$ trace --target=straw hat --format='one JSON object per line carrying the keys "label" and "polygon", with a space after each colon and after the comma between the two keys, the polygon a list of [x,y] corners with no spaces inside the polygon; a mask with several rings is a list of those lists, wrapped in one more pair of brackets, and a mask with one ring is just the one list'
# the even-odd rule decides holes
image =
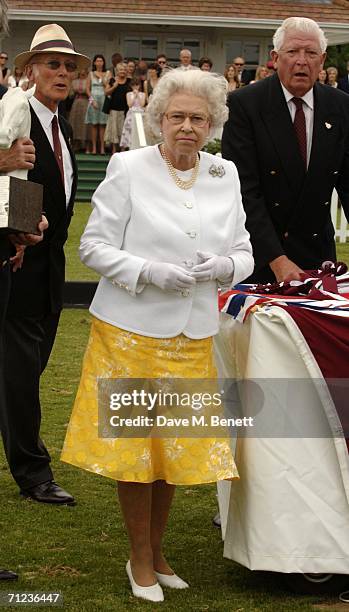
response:
{"label": "straw hat", "polygon": [[72,43],[63,28],[56,24],[49,24],[43,26],[38,29],[34,36],[30,47],[30,51],[23,52],[17,55],[14,61],[15,66],[22,70],[29,62],[34,55],[53,52],[72,55],[76,56],[76,61],[78,68],[78,70],[87,69],[91,62],[90,58],[75,51]]}

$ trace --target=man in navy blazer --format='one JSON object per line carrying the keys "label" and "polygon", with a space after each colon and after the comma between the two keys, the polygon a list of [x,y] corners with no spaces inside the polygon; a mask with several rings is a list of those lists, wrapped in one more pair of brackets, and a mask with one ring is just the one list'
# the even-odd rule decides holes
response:
{"label": "man in navy blazer", "polygon": [[[298,279],[302,270],[316,268],[325,260],[335,260],[334,228],[331,221],[330,208],[332,189],[336,188],[347,216],[349,219],[349,97],[342,92],[316,83],[316,79],[325,59],[326,40],[322,31],[313,20],[299,17],[286,19],[274,35],[274,48],[271,55],[277,70],[276,74],[249,87],[236,91],[229,99],[230,116],[224,128],[222,147],[222,156],[235,162],[240,176],[243,201],[247,217],[247,228],[250,233],[255,259],[255,270],[250,282],[268,282]],[[297,134],[294,123],[299,98],[304,129]]]}
{"label": "man in navy blazer", "polygon": [[338,82],[338,89],[339,89],[349,94],[349,61],[348,61],[346,66],[347,70],[347,74],[346,76],[339,79]]}
{"label": "man in navy blazer", "polygon": [[6,357],[4,363],[6,401],[2,409],[2,432],[6,454],[12,474],[20,488],[21,494],[40,502],[56,504],[74,504],[74,498],[55,483],[50,466],[50,456],[40,436],[41,412],[39,394],[40,376],[46,365],[54,342],[63,302],[65,260],[63,248],[72,214],[77,180],[76,164],[70,144],[71,130],[66,121],[58,115],[58,104],[68,96],[71,83],[78,69],[87,68],[90,62],[88,57],[76,53],[64,29],[54,23],[39,28],[34,37],[29,51],[18,55],[14,62],[20,68],[25,68],[30,81],[36,84],[35,95],[30,99],[31,111],[31,130],[30,137],[35,146],[36,156],[34,167],[28,174],[28,179],[44,185],[43,206],[49,225],[41,243],[34,247],[28,246],[25,251],[23,267],[13,275],[4,328],[4,348]]}

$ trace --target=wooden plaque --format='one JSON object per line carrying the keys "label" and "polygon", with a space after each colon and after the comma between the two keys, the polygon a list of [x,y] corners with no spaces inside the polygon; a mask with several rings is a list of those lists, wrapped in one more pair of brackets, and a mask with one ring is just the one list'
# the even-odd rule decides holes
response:
{"label": "wooden plaque", "polygon": [[43,185],[29,181],[16,178],[11,176],[4,175],[0,177],[0,233],[7,233],[25,232],[39,235],[38,224],[41,220],[43,195]]}

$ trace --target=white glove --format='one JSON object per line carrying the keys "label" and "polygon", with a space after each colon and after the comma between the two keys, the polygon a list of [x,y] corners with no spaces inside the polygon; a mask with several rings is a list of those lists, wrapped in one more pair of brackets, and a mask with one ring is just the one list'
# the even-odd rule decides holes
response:
{"label": "white glove", "polygon": [[139,281],[148,284],[152,284],[163,290],[167,291],[171,290],[182,291],[183,289],[187,289],[195,285],[196,281],[191,275],[191,273],[183,268],[174,264],[158,262],[146,262],[140,275]]}
{"label": "white glove", "polygon": [[234,264],[231,258],[225,256],[221,256],[208,252],[197,251],[197,257],[204,263],[201,263],[192,268],[192,272],[193,276],[198,282],[202,282],[212,280],[218,280],[224,283],[232,280],[234,271]]}

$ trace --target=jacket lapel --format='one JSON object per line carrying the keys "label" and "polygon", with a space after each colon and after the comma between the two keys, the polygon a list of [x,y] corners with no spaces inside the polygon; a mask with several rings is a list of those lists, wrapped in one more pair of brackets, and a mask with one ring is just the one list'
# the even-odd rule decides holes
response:
{"label": "jacket lapel", "polygon": [[36,150],[36,160],[35,164],[45,178],[45,189],[48,189],[53,200],[60,206],[65,205],[65,193],[58,165],[55,158],[52,148],[37,116],[31,107],[31,119],[32,123],[31,128],[31,134]]}
{"label": "jacket lapel", "polygon": [[289,183],[291,190],[298,196],[303,186],[306,173],[299,149],[297,138],[282,88],[277,74],[266,79],[269,87],[261,112],[263,120],[280,159],[284,171]]}
{"label": "jacket lapel", "polygon": [[340,139],[341,125],[340,114],[335,105],[334,97],[328,95],[331,91],[325,86],[316,83],[314,87],[314,117],[311,153],[305,187],[308,182],[311,184],[319,176],[319,172],[325,171],[327,167],[328,161],[337,146]]}
{"label": "jacket lapel", "polygon": [[72,149],[70,137],[68,133],[67,126],[67,122],[63,121],[61,116],[59,114],[59,123],[64,139],[65,139],[70,156],[73,169],[73,180],[70,200],[68,206],[68,211],[73,207],[77,186],[77,179],[78,175],[77,166],[74,154]]}

